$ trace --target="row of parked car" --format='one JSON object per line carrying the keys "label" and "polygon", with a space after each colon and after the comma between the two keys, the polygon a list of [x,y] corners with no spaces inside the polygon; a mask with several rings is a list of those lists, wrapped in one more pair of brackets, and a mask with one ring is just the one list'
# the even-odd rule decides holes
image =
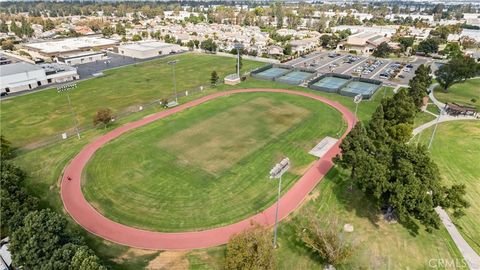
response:
{"label": "row of parked car", "polygon": [[351,64],[359,60],[361,58],[356,56],[350,55],[349,55],[344,59],[344,63],[345,63]]}
{"label": "row of parked car", "polygon": [[369,74],[382,65],[384,62],[380,60],[370,60],[372,61],[368,61],[361,66],[355,69],[354,72],[364,74],[362,75],[367,75]]}
{"label": "row of parked car", "polygon": [[[392,79],[396,77],[400,72],[403,68],[403,72],[408,73],[413,69],[413,65],[409,64],[405,65],[405,63],[394,62],[386,69],[379,75],[379,78],[384,79]],[[403,75],[399,75],[400,79],[405,77]]]}

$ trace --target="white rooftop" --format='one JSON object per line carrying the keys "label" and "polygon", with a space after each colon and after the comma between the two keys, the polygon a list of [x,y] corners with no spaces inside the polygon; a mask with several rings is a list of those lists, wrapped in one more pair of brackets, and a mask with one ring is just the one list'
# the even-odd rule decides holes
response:
{"label": "white rooftop", "polygon": [[61,40],[35,43],[25,44],[25,46],[31,48],[36,49],[44,53],[52,53],[73,51],[83,49],[87,49],[92,47],[96,47],[114,45],[117,43],[115,40],[97,37],[79,37],[77,38],[72,38]]}
{"label": "white rooftop", "polygon": [[34,71],[37,70],[42,70],[42,68],[36,65],[24,62],[16,62],[18,63],[13,63],[5,65],[0,65],[0,74],[2,77],[5,76],[21,73]]}
{"label": "white rooftop", "polygon": [[166,43],[155,41],[150,41],[148,42],[144,42],[132,44],[129,44],[120,46],[120,48],[123,48],[132,50],[143,51],[147,51],[162,48],[174,46],[178,46],[179,45]]}

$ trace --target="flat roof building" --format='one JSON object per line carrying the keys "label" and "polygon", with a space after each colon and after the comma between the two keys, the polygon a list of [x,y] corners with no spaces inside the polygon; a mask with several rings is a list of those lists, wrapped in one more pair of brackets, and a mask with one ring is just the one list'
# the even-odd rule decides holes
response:
{"label": "flat roof building", "polygon": [[2,95],[27,90],[31,90],[44,85],[61,82],[74,80],[79,78],[76,69],[68,66],[56,64],[45,64],[37,65],[24,62],[20,62],[4,65],[0,65],[0,91]]}
{"label": "flat roof building", "polygon": [[390,41],[390,39],[381,34],[373,32],[359,32],[359,33],[352,35],[348,37],[346,42],[339,44],[339,49],[346,50],[353,50],[358,52],[356,53],[365,54],[372,53],[376,47],[378,47],[381,43]]}
{"label": "flat roof building", "polygon": [[134,58],[143,59],[155,57],[160,55],[164,55],[178,52],[182,51],[181,47],[176,44],[172,44],[164,43],[156,41],[147,41],[149,42],[144,42],[131,44],[121,45],[117,48],[119,54]]}
{"label": "flat roof building", "polygon": [[89,51],[95,49],[104,49],[113,47],[119,44],[119,42],[114,40],[104,38],[96,37],[80,37],[76,38],[70,38],[66,39],[43,42],[24,44],[23,46],[28,50],[34,51],[44,56],[52,57],[53,56],[57,56],[61,54],[72,53],[76,52]]}

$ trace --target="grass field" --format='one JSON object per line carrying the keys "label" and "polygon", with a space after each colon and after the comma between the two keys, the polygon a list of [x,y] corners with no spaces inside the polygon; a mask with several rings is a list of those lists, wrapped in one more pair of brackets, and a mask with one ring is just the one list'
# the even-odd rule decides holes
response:
{"label": "grass field", "polygon": [[[212,55],[193,54],[189,53],[160,59],[136,65],[104,71],[105,76],[80,82],[77,88],[71,91],[71,100],[81,126],[92,126],[92,119],[98,109],[108,107],[116,114],[132,110],[140,105],[158,99],[165,98],[173,94],[172,68],[165,63],[175,58],[181,61],[176,65],[177,85],[179,91],[191,90],[202,85],[208,86],[210,82],[210,73],[215,69],[221,78],[230,73],[235,72],[235,59],[231,58]],[[72,118],[67,103],[67,97],[63,94],[58,94],[55,89],[50,89],[1,101],[0,119],[2,134],[11,139],[16,147],[20,147],[34,144],[41,140],[54,136],[58,136],[65,131],[73,129]],[[247,60],[243,60],[243,70],[249,70],[265,64]]]}
{"label": "grass field", "polygon": [[[479,168],[480,160],[480,121],[454,121],[440,124],[437,129],[432,146],[430,150],[433,158],[439,166],[440,172],[445,181],[450,184],[466,184],[466,197],[471,205],[466,211],[466,216],[459,219],[452,218],[464,237],[476,252],[480,254],[480,205],[477,200],[480,196],[480,172]],[[433,127],[420,134],[416,140],[426,144],[430,136],[433,131]]]}
{"label": "grass field", "polygon": [[234,95],[216,100],[138,129],[121,137],[101,148],[87,165],[83,186],[85,197],[101,212],[113,220],[136,227],[161,231],[173,231],[192,230],[232,223],[257,212],[273,204],[276,195],[275,182],[269,181],[268,170],[284,156],[290,157],[294,165],[286,178],[282,189],[287,190],[315,158],[307,152],[325,136],[337,137],[343,133],[345,126],[340,113],[329,107],[312,99],[282,94],[256,93]]}
{"label": "grass field", "polygon": [[[471,79],[464,82],[455,84],[449,88],[448,92],[438,91],[438,90],[434,92],[435,97],[440,101],[445,103],[448,102],[455,102],[461,104],[475,106],[477,110],[480,110],[480,78],[474,78],[476,79]],[[472,99],[476,99],[476,103],[472,102]]]}

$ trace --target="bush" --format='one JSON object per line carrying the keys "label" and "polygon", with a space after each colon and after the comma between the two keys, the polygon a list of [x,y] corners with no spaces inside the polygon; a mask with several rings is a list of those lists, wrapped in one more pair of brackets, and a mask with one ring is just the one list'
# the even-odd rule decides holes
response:
{"label": "bush", "polygon": [[333,216],[316,217],[312,211],[308,211],[305,216],[305,220],[297,225],[297,234],[300,240],[311,250],[316,253],[328,263],[334,265],[339,265],[346,262],[352,255],[354,250],[354,245],[346,239],[342,232],[337,218]]}

